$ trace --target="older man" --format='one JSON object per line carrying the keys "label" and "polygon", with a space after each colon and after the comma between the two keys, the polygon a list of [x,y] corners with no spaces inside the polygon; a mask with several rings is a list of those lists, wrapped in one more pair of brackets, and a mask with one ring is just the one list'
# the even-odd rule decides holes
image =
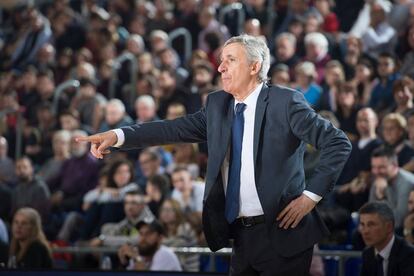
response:
{"label": "older man", "polygon": [[[269,68],[269,49],[263,40],[247,35],[242,35],[228,40],[223,47],[219,69],[223,90],[209,94],[205,108],[196,113],[170,121],[161,121],[128,127],[91,136],[80,140],[92,142],[91,151],[98,159],[108,152],[108,146],[120,146],[124,148],[142,147],[158,144],[184,142],[200,142],[207,141],[209,150],[203,211],[203,228],[209,247],[214,251],[229,245],[229,238],[234,240],[230,275],[305,275],[309,273],[313,245],[321,239],[327,230],[314,207],[320,199],[332,189],[351,149],[350,144],[344,133],[316,114],[309,106],[301,93],[278,86],[265,85]],[[321,150],[321,160],[314,175],[305,183],[303,167],[303,155],[306,142]]]}

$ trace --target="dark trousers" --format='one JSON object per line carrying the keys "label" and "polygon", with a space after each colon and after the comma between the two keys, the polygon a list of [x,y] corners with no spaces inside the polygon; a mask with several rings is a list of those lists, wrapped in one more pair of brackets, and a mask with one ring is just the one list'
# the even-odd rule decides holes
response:
{"label": "dark trousers", "polygon": [[232,234],[234,238],[233,251],[231,260],[230,275],[235,276],[251,276],[255,275],[266,276],[302,276],[309,275],[309,271],[312,258],[313,248],[310,248],[291,257],[284,257],[277,254],[271,244],[265,223],[261,223],[250,227],[246,227],[236,224],[232,224]]}

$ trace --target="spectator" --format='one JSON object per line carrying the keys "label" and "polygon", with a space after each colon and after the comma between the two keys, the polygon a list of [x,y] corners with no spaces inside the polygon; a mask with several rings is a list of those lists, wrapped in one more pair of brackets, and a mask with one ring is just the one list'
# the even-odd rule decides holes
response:
{"label": "spectator", "polygon": [[290,76],[289,71],[290,70],[288,66],[284,64],[277,64],[272,68],[271,73],[271,83],[274,85],[279,85],[289,87],[290,85],[291,80]]}
{"label": "spectator", "polygon": [[12,227],[12,237],[10,247],[10,258],[14,259],[17,267],[25,269],[52,269],[52,257],[50,248],[42,229],[42,225],[40,216],[37,211],[31,208],[20,208],[14,216]]}
{"label": "spectator", "polygon": [[414,111],[413,95],[414,91],[414,80],[407,76],[403,76],[402,78],[395,81],[393,87],[393,94],[395,105],[391,108],[390,112],[395,112],[400,114],[407,119],[408,115]]}
{"label": "spectator", "polygon": [[168,47],[158,51],[156,54],[159,58],[160,64],[160,68],[166,70],[170,70],[174,73],[174,77],[176,81],[178,86],[179,86],[183,85],[184,81],[189,77],[189,72],[184,68],[180,66],[180,61],[177,55],[173,49],[169,47]]}
{"label": "spectator", "polygon": [[51,202],[54,212],[80,210],[83,196],[87,192],[95,187],[97,183],[99,165],[96,159],[92,157],[88,151],[88,143],[78,143],[74,141],[73,137],[86,136],[85,132],[80,130],[72,131],[72,137],[70,147],[71,155],[72,157],[63,163],[61,170],[57,177],[49,181],[48,185],[52,193],[51,198]]}
{"label": "spectator", "polygon": [[64,162],[65,161],[70,158],[70,145],[71,133],[66,130],[61,130],[54,133],[52,142],[53,152],[53,157],[47,160],[41,168],[37,175],[45,181],[47,184],[50,180],[58,175]]}
{"label": "spectator", "polygon": [[336,60],[330,60],[326,65],[325,73],[326,71],[325,79],[322,85],[323,91],[321,97],[320,110],[326,110],[334,112],[337,110],[337,96],[339,93],[340,83],[343,83],[345,80],[345,74],[344,69],[340,62]]}
{"label": "spectator", "polygon": [[27,157],[23,157],[16,160],[16,175],[18,179],[17,185],[13,191],[13,195],[12,204],[11,214],[13,214],[19,209],[23,207],[32,207],[41,215],[43,219],[47,218],[49,214],[49,200],[50,194],[49,190],[44,181],[41,180],[34,175],[34,169],[31,160]]}
{"label": "spectator", "polygon": [[295,66],[296,78],[296,89],[304,94],[305,98],[308,102],[313,108],[318,109],[320,105],[320,99],[322,92],[321,86],[317,85],[315,81],[317,77],[316,69],[313,63],[304,61]]}
{"label": "spectator", "polygon": [[408,199],[409,193],[414,187],[414,176],[413,174],[398,167],[398,163],[397,156],[392,151],[382,148],[378,148],[373,152],[371,160],[371,167],[373,178],[370,190],[369,202],[378,201],[386,202],[394,211],[395,223],[393,223],[396,228],[403,226],[403,221],[408,212]]}
{"label": "spectator", "polygon": [[291,78],[293,79],[295,66],[299,63],[299,58],[296,53],[296,45],[297,41],[296,37],[292,34],[287,32],[285,32],[278,35],[275,39],[275,51],[274,53],[275,59],[272,65],[273,69],[277,64],[281,63],[286,65],[290,68],[289,73]]}
{"label": "spectator", "polygon": [[119,246],[126,243],[131,244],[136,244],[139,238],[139,234],[135,226],[141,222],[152,222],[155,218],[153,214],[145,203],[144,196],[136,191],[128,191],[124,198],[124,206],[125,218],[116,223],[106,223],[101,227],[99,236],[90,240],[88,244],[91,246]]}
{"label": "spectator", "polygon": [[196,182],[191,179],[191,175],[187,168],[183,166],[174,169],[171,176],[172,180],[173,187],[174,187],[171,197],[179,202],[184,213],[187,214],[198,214],[201,216],[203,200],[204,190],[204,184]]}
{"label": "spectator", "polygon": [[384,142],[384,147],[388,148],[394,151],[397,155],[398,159],[398,163],[401,168],[407,165],[414,156],[414,149],[410,147],[406,142],[405,144],[406,130],[407,122],[403,116],[397,113],[390,113],[383,118],[382,123],[382,135]]}
{"label": "spectator", "polygon": [[[185,217],[181,209],[180,203],[173,199],[166,199],[163,203],[160,212],[159,220],[163,226],[165,230],[165,236],[163,240],[163,244],[169,247],[190,247],[197,246],[197,240],[196,233],[190,224],[186,222]],[[199,254],[189,254],[187,255],[180,255],[179,258],[183,271],[199,271]]]}
{"label": "spectator", "polygon": [[101,94],[97,93],[95,81],[85,78],[81,78],[80,83],[79,92],[73,100],[72,99],[71,107],[79,112],[80,118],[81,123],[91,127],[93,131],[97,130],[102,119],[104,114],[103,110],[106,103],[106,100]]}
{"label": "spectator", "polygon": [[365,243],[368,248],[364,250],[362,257],[362,262],[361,275],[373,276],[376,275],[412,275],[414,272],[414,264],[412,261],[414,257],[414,248],[408,245],[406,241],[394,234],[394,216],[391,208],[385,203],[374,202],[363,205],[359,211],[360,217],[359,230]]}
{"label": "spectator", "polygon": [[414,61],[414,25],[410,25],[407,35],[407,39],[409,47],[409,51],[406,53],[402,61],[402,66],[401,64],[400,72],[401,74],[411,76],[409,77],[414,78],[414,69],[412,65]]}
{"label": "spectator", "polygon": [[378,58],[378,80],[371,93],[371,96],[369,102],[369,106],[373,108],[378,114],[393,105],[394,103],[392,92],[392,88],[394,83],[400,76],[396,69],[396,61],[392,54],[385,53],[381,53]]}
{"label": "spectator", "polygon": [[139,237],[140,237],[138,244],[137,249],[127,244],[123,245],[118,251],[118,256],[122,265],[127,265],[127,270],[139,270],[162,271],[182,271],[178,258],[172,250],[166,246],[162,245],[162,241],[165,231],[162,225],[157,221],[155,220],[151,222],[142,222],[138,224]]}
{"label": "spectator", "polygon": [[206,45],[205,38],[206,34],[215,31],[218,36],[220,40],[220,45],[229,38],[229,33],[227,27],[218,22],[216,18],[216,13],[213,7],[203,7],[199,14],[198,22],[202,28],[198,35],[198,48],[208,53],[211,49]]}
{"label": "spectator", "polygon": [[110,129],[117,128],[133,124],[133,120],[126,114],[125,105],[118,99],[112,99],[110,100],[109,100],[105,107],[105,111],[104,120],[101,124],[99,129],[100,133],[102,131],[106,131]]}
{"label": "spectator", "polygon": [[362,59],[357,62],[355,72],[355,77],[351,80],[357,88],[357,94],[358,104],[362,106],[368,106],[371,96],[373,89],[377,84],[379,80],[375,78],[375,70],[372,62],[367,59]]}
{"label": "spectator", "polygon": [[355,67],[357,66],[358,62],[360,62],[363,55],[363,52],[362,47],[363,47],[361,39],[354,36],[348,36],[345,41],[346,45],[346,49],[344,54],[342,54],[341,59],[344,66],[346,77],[347,80],[356,77],[355,74]]}
{"label": "spectator", "polygon": [[319,13],[320,13],[323,18],[322,31],[329,33],[335,33],[340,30],[339,29],[340,22],[339,21],[336,14],[331,10],[334,5],[335,2],[330,0],[316,0],[314,3],[315,7]]}
{"label": "spectator", "polygon": [[305,43],[305,49],[306,51],[305,60],[313,63],[315,66],[317,74],[315,80],[317,84],[321,84],[324,78],[325,74],[325,67],[327,63],[331,60],[328,50],[329,44],[327,39],[322,33],[318,32],[307,33],[304,39]]}
{"label": "spectator", "polygon": [[161,165],[161,156],[156,148],[149,148],[143,150],[140,154],[138,158],[138,167],[136,167],[137,176],[137,180],[136,182],[142,190],[145,190],[145,186],[147,181],[149,177],[159,174],[164,174],[164,169]]}
{"label": "spectator", "polygon": [[387,15],[390,10],[390,7],[382,4],[381,1],[373,1],[370,5],[370,23],[368,28],[363,32],[361,37],[364,51],[375,57],[379,54],[383,52],[392,52],[395,45],[395,40],[396,32],[394,28],[390,25],[387,19]]}
{"label": "spectator", "polygon": [[142,95],[137,98],[135,102],[135,106],[136,122],[139,123],[143,123],[153,121],[158,119],[157,115],[156,114],[156,105],[154,100],[152,96],[146,95]]}
{"label": "spectator", "polygon": [[337,99],[337,109],[335,114],[340,124],[340,129],[343,130],[351,141],[356,141],[357,137],[356,121],[357,113],[361,107],[357,104],[357,94],[356,87],[351,83],[349,82],[339,83]]}
{"label": "spectator", "polygon": [[147,202],[148,206],[153,214],[158,218],[159,216],[159,210],[161,206],[165,199],[166,199],[170,196],[170,192],[171,188],[169,179],[164,175],[154,175],[149,178],[146,185],[146,190],[145,201]]}

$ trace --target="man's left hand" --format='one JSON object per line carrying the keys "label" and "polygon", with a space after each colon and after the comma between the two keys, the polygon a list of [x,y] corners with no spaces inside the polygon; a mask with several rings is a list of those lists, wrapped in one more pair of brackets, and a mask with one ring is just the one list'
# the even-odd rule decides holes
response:
{"label": "man's left hand", "polygon": [[307,214],[316,206],[317,202],[313,201],[312,199],[308,197],[304,194],[295,199],[290,202],[282,211],[277,217],[277,221],[282,221],[278,224],[280,228],[288,229],[290,227],[295,228],[306,214]]}

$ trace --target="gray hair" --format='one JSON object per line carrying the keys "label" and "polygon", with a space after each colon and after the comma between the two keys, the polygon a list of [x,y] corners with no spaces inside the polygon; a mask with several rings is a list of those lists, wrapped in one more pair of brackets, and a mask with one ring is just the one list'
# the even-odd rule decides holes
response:
{"label": "gray hair", "polygon": [[143,50],[144,50],[145,46],[144,41],[141,35],[135,34],[133,34],[129,36],[128,40],[132,41],[136,44],[137,44],[140,49]]}
{"label": "gray hair", "polygon": [[135,104],[136,105],[140,104],[138,103],[143,103],[145,105],[153,108],[154,106],[155,108],[155,102],[153,98],[154,97],[152,97],[148,95],[143,95],[141,96],[140,96],[136,99]]}
{"label": "gray hair", "polygon": [[322,48],[325,54],[329,51],[328,50],[329,43],[326,37],[322,33],[316,32],[312,32],[314,33],[309,33],[305,36],[304,41],[305,45],[312,44],[316,45]]}
{"label": "gray hair", "polygon": [[125,107],[124,103],[120,100],[116,98],[109,100],[106,106],[111,105],[121,112],[124,113],[125,113],[126,110]]}
{"label": "gray hair", "polygon": [[297,41],[296,37],[291,33],[287,32],[283,32],[276,36],[275,40],[276,44],[280,42],[281,40],[285,39],[289,41],[294,47],[296,47]]}
{"label": "gray hair", "polygon": [[237,43],[241,44],[245,48],[248,61],[252,63],[253,62],[260,62],[261,66],[258,76],[258,80],[261,82],[266,82],[268,79],[267,75],[270,67],[270,51],[263,38],[251,36],[252,35],[242,34],[243,35],[233,37],[225,42],[224,47],[230,44]]}

